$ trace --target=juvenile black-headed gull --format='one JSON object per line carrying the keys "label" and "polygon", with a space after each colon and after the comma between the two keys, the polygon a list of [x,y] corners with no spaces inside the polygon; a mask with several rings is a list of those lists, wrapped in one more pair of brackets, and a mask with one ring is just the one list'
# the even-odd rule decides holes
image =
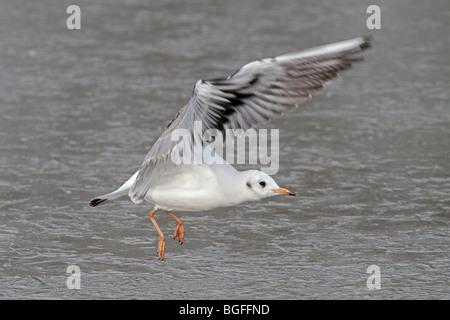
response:
{"label": "juvenile black-headed gull", "polygon": [[[174,151],[180,144],[172,135],[177,130],[182,129],[193,137],[188,147],[192,148],[194,157],[198,159],[202,157],[198,152],[198,145],[202,151],[213,140],[205,142],[200,136],[210,129],[215,129],[223,133],[228,129],[249,129],[301,104],[311,98],[311,93],[322,88],[324,83],[337,77],[338,72],[351,68],[352,64],[364,60],[359,53],[371,46],[371,37],[361,37],[297,52],[255,61],[247,64],[225,79],[207,80],[199,80],[194,87],[192,97],[165,129],[146,156],[141,168],[118,189],[113,192],[92,199],[89,204],[94,207],[102,203],[128,195],[135,204],[146,201],[153,205],[153,209],[149,212],[149,216],[159,235],[158,256],[163,261],[165,253],[165,237],[154,218],[154,214],[157,209],[164,209],[176,222],[174,237],[183,243],[185,234],[183,222],[171,212],[175,210],[192,211],[204,211],[216,208],[236,205],[246,201],[258,200],[278,194],[296,195],[288,189],[282,188],[267,174],[258,170],[239,171],[227,162],[207,164],[202,162],[186,163],[174,163],[171,157]],[[201,130],[195,130],[194,122],[201,121]]]}

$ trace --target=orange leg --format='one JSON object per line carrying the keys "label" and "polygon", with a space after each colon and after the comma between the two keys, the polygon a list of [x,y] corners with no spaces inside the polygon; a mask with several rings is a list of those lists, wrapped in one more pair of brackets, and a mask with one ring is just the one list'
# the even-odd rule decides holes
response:
{"label": "orange leg", "polygon": [[159,258],[160,260],[164,260],[165,248],[165,237],[154,218],[154,213],[156,210],[157,209],[152,209],[148,214],[150,219],[157,231],[159,235],[159,240],[157,252],[158,252]]}
{"label": "orange leg", "polygon": [[182,244],[184,241],[185,232],[184,229],[184,225],[182,221],[182,220],[175,216],[172,212],[168,211],[164,211],[168,214],[176,221],[176,227],[174,235],[174,239],[178,237],[179,239],[180,244]]}

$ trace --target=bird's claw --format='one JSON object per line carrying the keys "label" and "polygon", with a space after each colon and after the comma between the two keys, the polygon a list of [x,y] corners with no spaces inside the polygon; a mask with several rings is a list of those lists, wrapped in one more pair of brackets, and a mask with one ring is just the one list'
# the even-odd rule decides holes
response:
{"label": "bird's claw", "polygon": [[177,223],[176,228],[174,234],[174,238],[175,240],[178,236],[180,244],[183,244],[184,240],[185,231],[184,230],[184,225],[182,221],[178,222],[177,220]]}

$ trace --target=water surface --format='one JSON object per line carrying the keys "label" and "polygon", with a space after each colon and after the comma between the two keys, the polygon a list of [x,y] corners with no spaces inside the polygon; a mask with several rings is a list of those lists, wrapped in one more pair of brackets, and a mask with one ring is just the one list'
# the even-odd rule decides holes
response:
{"label": "water surface", "polygon": [[[2,1],[0,13],[0,137],[1,143],[0,174],[0,298],[124,299],[449,299],[450,138],[448,2],[444,1],[423,2],[419,1],[377,1],[381,9],[381,30],[366,29],[368,1],[288,1],[166,1],[120,0],[80,2],[82,13],[81,30],[66,30],[68,1],[34,1]],[[158,236],[148,218],[149,205],[135,205],[125,199],[91,209],[87,204],[90,198],[114,190],[138,169],[145,155],[168,121],[188,99],[196,80],[226,76],[249,61],[367,34],[375,36],[375,46],[367,55],[367,61],[343,75],[299,109],[265,126],[280,130],[280,170],[274,178],[280,185],[296,191],[298,197],[279,197],[209,212],[177,214],[185,221],[186,239],[182,246],[170,239],[175,223],[162,211],[156,217],[167,238],[166,261],[159,261],[156,254]],[[66,267],[76,264],[81,268],[81,290],[68,290]],[[381,269],[381,290],[368,290],[366,269],[375,263]]]}

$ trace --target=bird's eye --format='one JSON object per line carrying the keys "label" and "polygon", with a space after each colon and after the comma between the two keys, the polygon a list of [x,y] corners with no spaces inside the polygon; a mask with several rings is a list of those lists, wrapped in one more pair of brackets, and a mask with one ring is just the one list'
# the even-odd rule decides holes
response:
{"label": "bird's eye", "polygon": [[266,182],[265,181],[261,181],[260,180],[259,185],[264,188],[266,186]]}

